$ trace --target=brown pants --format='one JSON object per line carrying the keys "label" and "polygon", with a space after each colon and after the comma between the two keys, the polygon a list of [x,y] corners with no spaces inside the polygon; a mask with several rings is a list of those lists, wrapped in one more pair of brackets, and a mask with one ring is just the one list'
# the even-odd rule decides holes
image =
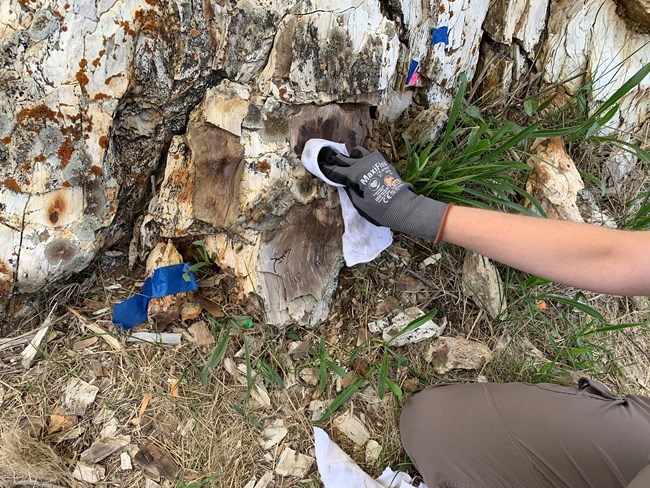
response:
{"label": "brown pants", "polygon": [[424,390],[407,401],[401,415],[400,428],[403,446],[430,488],[504,488],[508,487],[543,488],[553,487],[586,488],[650,487],[650,469],[642,470],[650,461],[650,398],[637,396],[619,397],[600,383],[582,378],[578,389],[550,384],[467,384],[437,385]]}

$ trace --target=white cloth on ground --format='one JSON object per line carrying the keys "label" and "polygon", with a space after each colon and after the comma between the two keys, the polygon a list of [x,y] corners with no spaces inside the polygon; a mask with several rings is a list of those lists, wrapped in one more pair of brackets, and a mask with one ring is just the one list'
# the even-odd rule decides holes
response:
{"label": "white cloth on ground", "polygon": [[328,147],[343,155],[349,156],[345,145],[322,139],[311,139],[306,142],[301,158],[303,166],[312,174],[328,184],[337,187],[340,200],[345,229],[343,236],[343,255],[347,266],[368,262],[373,260],[392,243],[392,235],[389,228],[374,225],[358,213],[342,185],[332,182],[324,176],[319,167],[317,159],[320,150],[324,147]]}
{"label": "white cloth on ground", "polygon": [[[315,452],[318,469],[325,488],[416,488],[411,483],[412,479],[408,474],[401,472],[394,472],[388,466],[379,478],[373,479],[366,473],[335,443],[329,437],[322,429],[314,426]],[[420,483],[418,488],[427,488],[424,483]]]}

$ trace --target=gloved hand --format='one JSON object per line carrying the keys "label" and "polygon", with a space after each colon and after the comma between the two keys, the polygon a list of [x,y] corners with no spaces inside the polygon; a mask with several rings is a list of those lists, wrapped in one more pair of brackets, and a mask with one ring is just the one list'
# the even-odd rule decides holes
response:
{"label": "gloved hand", "polygon": [[318,158],[319,167],[324,175],[333,182],[344,185],[345,189],[353,204],[360,214],[375,225],[388,227],[397,231],[422,237],[437,243],[442,237],[442,229],[449,205],[414,193],[412,185],[402,181],[396,170],[379,151],[370,152],[358,145],[348,158],[328,148],[321,149]]}

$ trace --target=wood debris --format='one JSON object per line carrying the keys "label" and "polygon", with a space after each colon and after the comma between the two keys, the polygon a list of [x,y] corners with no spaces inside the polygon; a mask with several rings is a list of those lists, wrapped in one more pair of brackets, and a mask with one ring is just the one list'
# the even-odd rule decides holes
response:
{"label": "wood debris", "polygon": [[81,323],[82,325],[96,334],[110,346],[113,350],[118,351],[123,350],[123,347],[119,340],[105,330],[100,326],[90,321],[88,321],[76,310],[70,307],[66,307]]}
{"label": "wood debris", "polygon": [[493,356],[491,350],[486,346],[479,342],[470,340],[460,337],[455,338],[451,337],[441,337],[432,344],[426,354],[426,361],[433,363],[436,374],[444,374],[454,369],[478,369],[482,367],[491,360]]}
{"label": "wood debris", "polygon": [[50,418],[48,431],[48,435],[67,430],[77,425],[78,419],[76,415],[67,415],[63,414],[60,407],[57,407],[51,415]]}
{"label": "wood debris", "polygon": [[120,455],[120,469],[123,471],[132,470],[132,464],[130,455],[126,452],[122,452]]}
{"label": "wood debris", "polygon": [[127,338],[127,342],[141,342],[168,345],[177,345],[181,343],[182,334],[178,333],[168,333],[138,332],[134,332]]}
{"label": "wood debris", "polygon": [[[412,307],[404,310],[391,319],[387,318],[382,319],[368,323],[368,329],[374,334],[382,334],[383,340],[389,340],[399,332],[405,328],[409,323],[425,315],[423,311],[416,307]],[[408,344],[412,344],[423,341],[432,337],[440,336],[443,332],[446,325],[446,319],[440,324],[436,324],[433,320],[429,320],[417,328],[410,332],[400,336],[391,342],[392,346],[399,347]]]}
{"label": "wood debris", "polygon": [[129,445],[131,441],[131,436],[117,436],[112,438],[106,438],[95,441],[88,449],[82,452],[79,459],[85,463],[94,464],[103,460],[112,454]]}
{"label": "wood debris", "polygon": [[493,319],[503,313],[507,308],[504,284],[498,271],[490,259],[479,254],[468,251],[463,262],[462,271],[462,287],[465,295],[469,297]]}
{"label": "wood debris", "polygon": [[267,488],[274,478],[273,471],[267,471],[260,479],[258,482],[255,476],[243,487],[245,488]]}
{"label": "wood debris", "polygon": [[73,378],[68,382],[61,401],[61,411],[63,415],[76,415],[80,416],[84,415],[88,406],[94,401],[99,390],[97,386],[92,385],[78,378]]}
{"label": "wood debris", "polygon": [[382,447],[376,440],[370,439],[366,445],[365,454],[365,459],[367,464],[372,465],[376,463],[379,459],[382,449]]}
{"label": "wood debris", "polygon": [[370,434],[364,423],[354,414],[348,411],[342,415],[338,416],[333,423],[335,429],[346,437],[351,441],[358,446],[362,446],[366,444],[370,438]]}
{"label": "wood debris", "polygon": [[95,344],[98,340],[98,336],[94,336],[89,338],[81,340],[78,341],[73,344],[73,350],[76,351],[80,351]]}
{"label": "wood debris", "polygon": [[98,465],[87,464],[82,462],[77,462],[76,466],[73,472],[73,477],[78,480],[89,483],[97,483],[105,478],[105,470],[104,466]]}
{"label": "wood debris", "polygon": [[267,390],[265,386],[261,384],[257,384],[253,390],[251,391],[251,395],[252,399],[256,401],[261,407],[266,408],[271,408],[272,404],[271,405],[271,400]]}
{"label": "wood debris", "polygon": [[288,432],[284,425],[284,421],[281,419],[276,419],[270,426],[261,431],[261,438],[259,441],[263,449],[267,450],[279,444],[284,438]]}
{"label": "wood debris", "polygon": [[205,321],[198,321],[191,325],[188,329],[192,337],[199,347],[210,346],[215,344],[215,339],[213,335],[208,328]]}
{"label": "wood debris", "polygon": [[135,456],[135,461],[142,466],[144,470],[154,478],[165,478],[171,481],[174,480],[179,470],[179,467],[171,456],[165,451],[154,444],[149,444],[139,451]]}
{"label": "wood debris", "polygon": [[39,352],[42,344],[52,324],[51,316],[56,308],[56,303],[40,327],[25,349],[21,353],[22,358],[21,363],[26,370],[30,368],[36,356]]}
{"label": "wood debris", "polygon": [[314,461],[313,457],[299,453],[288,447],[286,447],[281,454],[275,469],[276,473],[281,476],[292,476],[302,478],[308,473]]}

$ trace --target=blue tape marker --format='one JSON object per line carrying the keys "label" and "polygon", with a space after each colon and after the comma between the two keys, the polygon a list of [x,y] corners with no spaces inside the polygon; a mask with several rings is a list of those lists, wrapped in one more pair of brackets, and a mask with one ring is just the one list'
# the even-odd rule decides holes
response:
{"label": "blue tape marker", "polygon": [[[196,290],[198,286],[193,272],[189,270],[190,266],[189,262],[180,264],[162,267],[154,270],[153,276],[146,279],[141,293],[115,305],[113,312],[113,324],[126,329],[130,329],[148,319],[148,304],[151,299]],[[185,281],[184,274],[189,275],[189,281]]]}
{"label": "blue tape marker", "polygon": [[417,81],[417,75],[416,71],[419,65],[419,62],[415,60],[412,60],[410,64],[410,65],[406,81],[407,86],[414,85]]}
{"label": "blue tape marker", "polygon": [[432,45],[440,43],[444,43],[445,45],[449,45],[448,30],[448,26],[442,26],[432,30]]}

